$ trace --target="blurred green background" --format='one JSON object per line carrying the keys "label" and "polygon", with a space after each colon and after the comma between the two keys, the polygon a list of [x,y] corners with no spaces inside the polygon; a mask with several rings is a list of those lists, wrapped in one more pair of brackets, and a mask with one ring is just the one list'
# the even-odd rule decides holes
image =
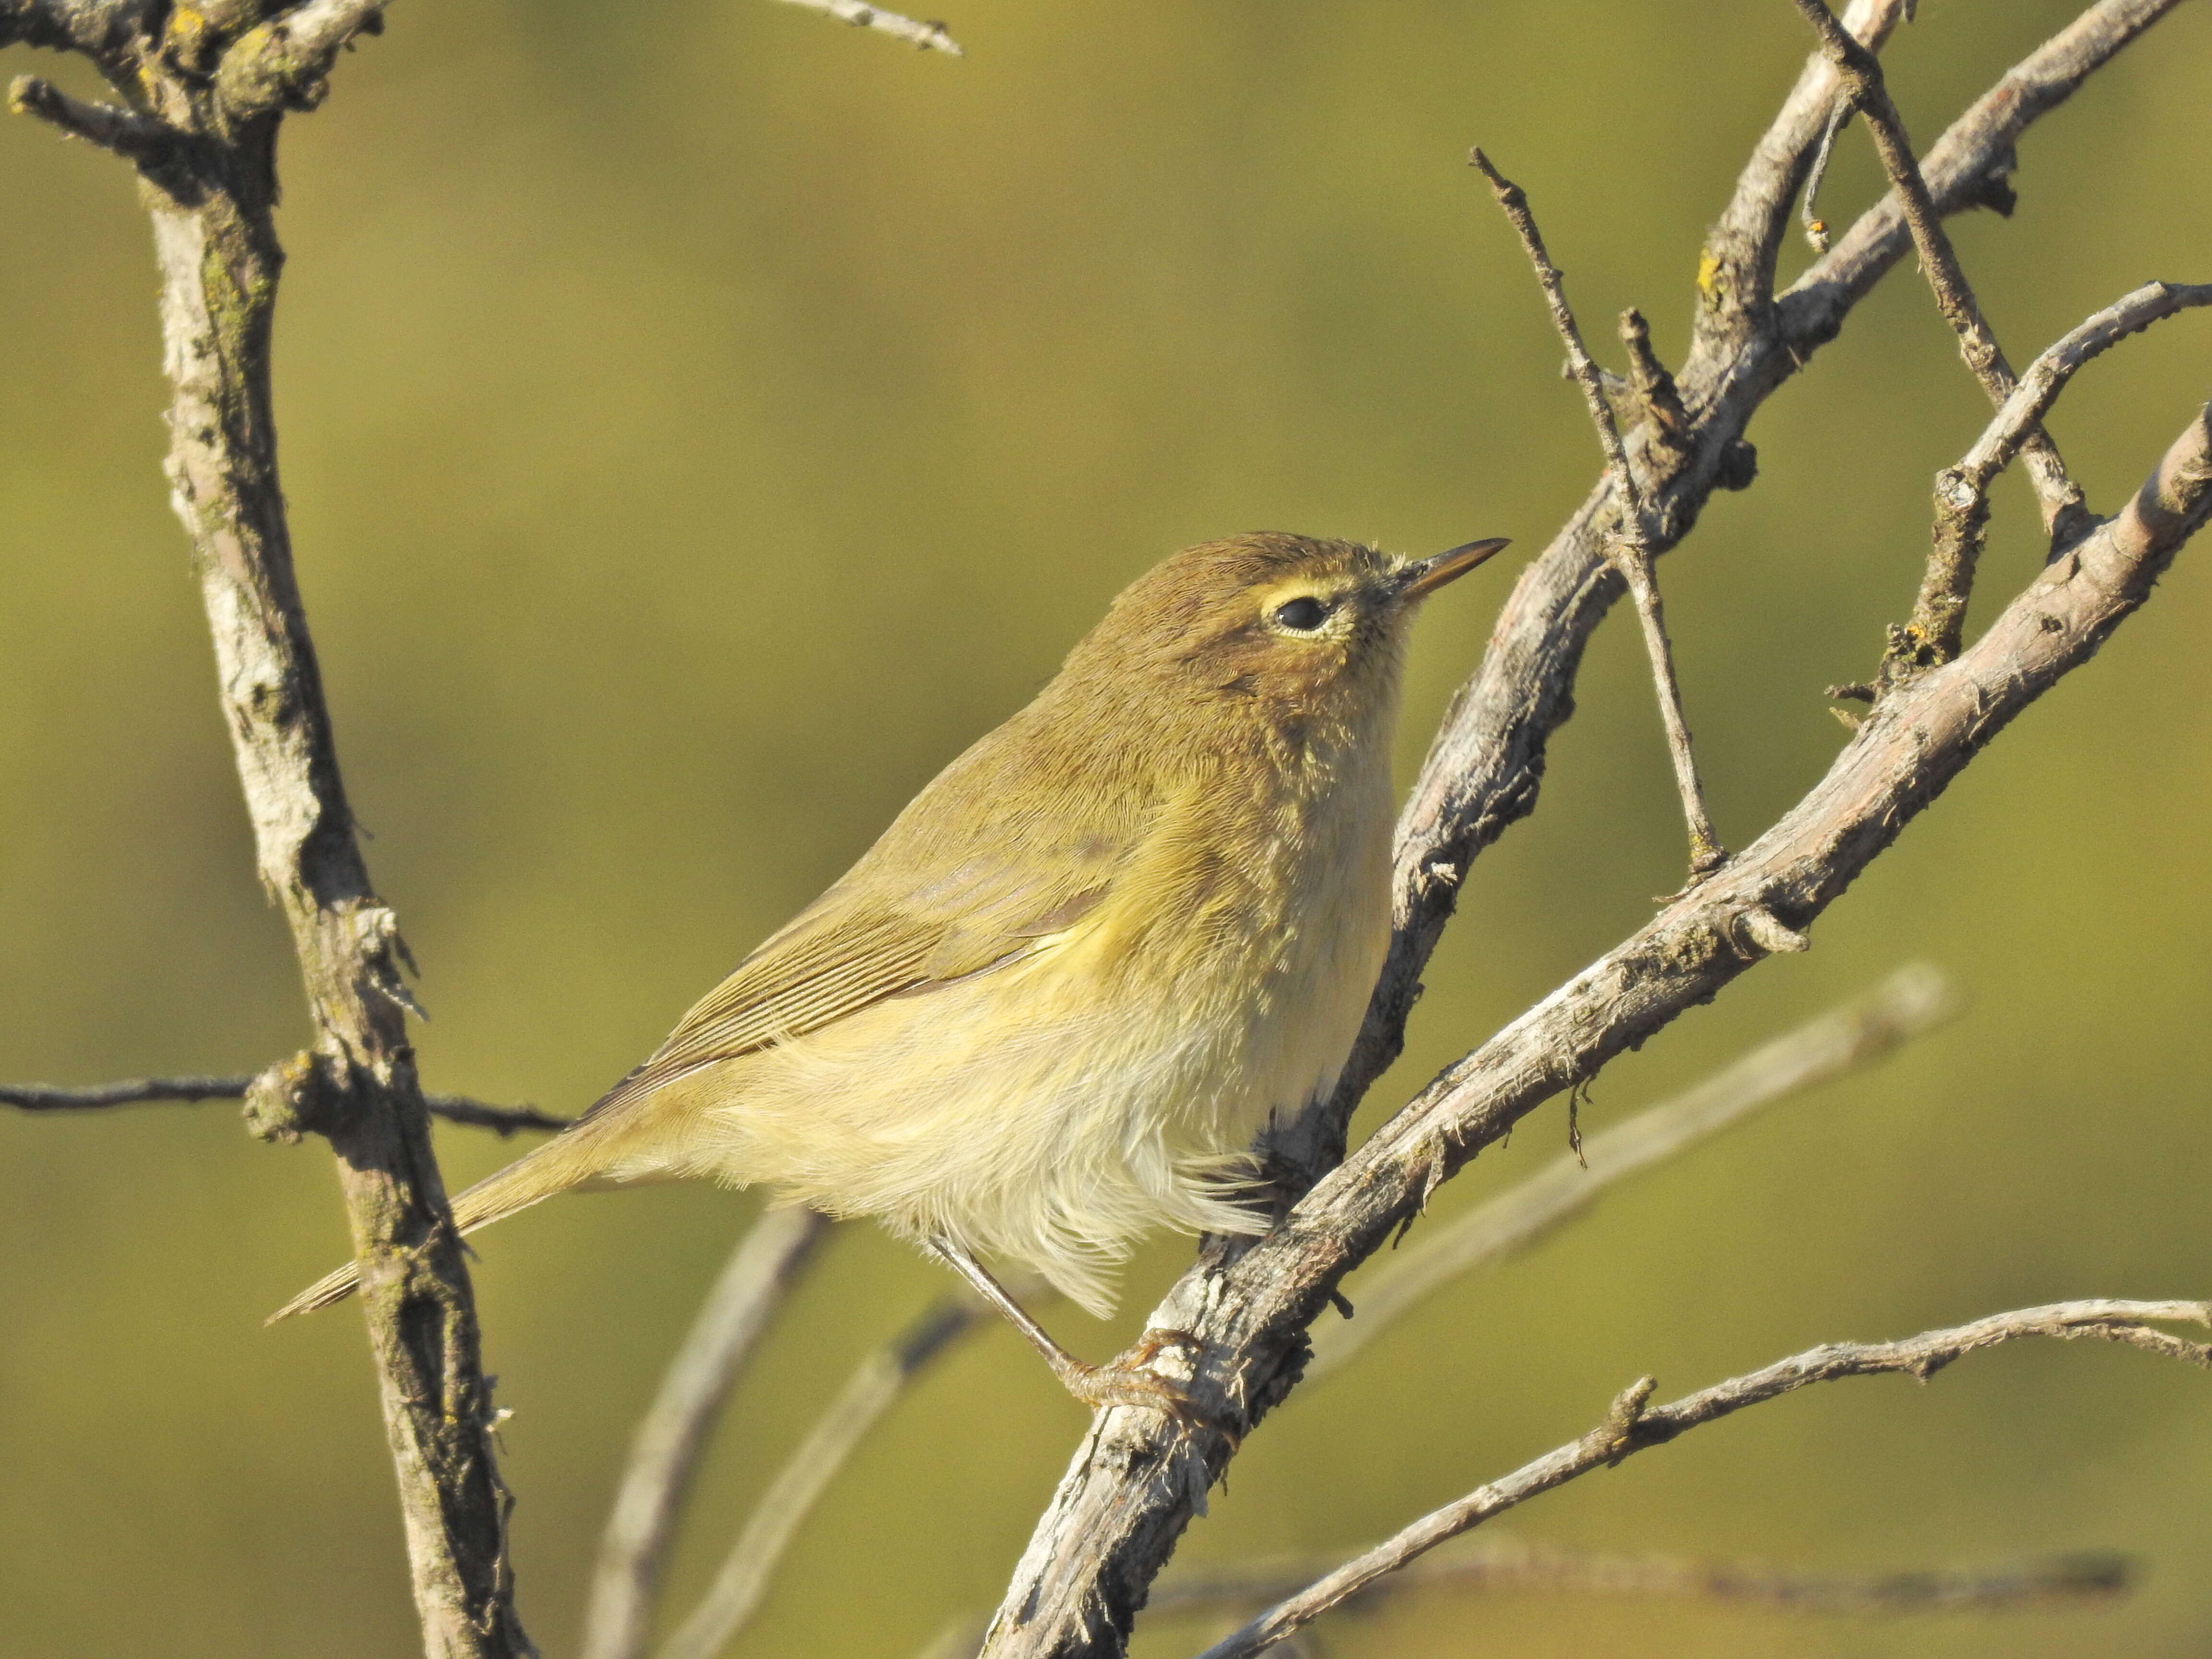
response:
{"label": "blurred green background", "polygon": [[[1122,582],[1178,544],[1253,526],[1358,536],[1416,553],[1490,533],[1540,548],[1594,477],[1596,452],[1519,252],[1463,158],[1478,139],[1530,192],[1593,333],[1632,301],[1679,355],[1699,235],[1807,50],[1784,0],[960,3],[957,63],[758,0],[401,5],[286,137],[279,410],[301,570],[373,869],[422,961],[428,1085],[573,1111],[631,1065],[700,991],[841,869],[939,766],[1027,696]],[[1809,956],[1772,963],[1601,1078],[1585,1124],[1610,1122],[1915,956],[1944,964],[1973,999],[1967,1017],[1893,1064],[1787,1108],[1631,1189],[1503,1275],[1456,1287],[1267,1424],[1184,1547],[1187,1562],[1355,1546],[1583,1430],[1642,1370],[1674,1395],[1830,1337],[1875,1338],[2067,1296],[2210,1293],[2212,878],[2205,871],[2212,546],[2199,545],[2094,664],[2031,711],[1820,925]],[[345,1248],[328,1152],[258,1146],[216,1104],[0,1121],[0,1642],[21,1654],[398,1655],[415,1639],[369,1364],[350,1310],[264,1332],[259,1319]],[[120,166],[18,120],[0,125],[0,466],[8,599],[0,610],[0,1076],[67,1080],[262,1066],[305,1036],[288,939],[258,892],[195,593],[159,472],[163,405],[147,228]],[[2212,1394],[2201,1374],[2087,1344],[1978,1357],[1936,1383],[1856,1382],[1771,1406],[1522,1510],[1520,1534],[1562,1546],[1880,1568],[2114,1547],[2146,1563],[2144,1587],[2118,1609],[1869,1623],[1523,1595],[1409,1601],[1325,1630],[1332,1654],[2202,1654],[2212,1642]],[[1966,446],[1985,410],[1909,267],[1758,421],[1759,485],[1717,501],[1664,575],[1699,751],[1726,838],[1741,845],[1817,777],[1842,739],[1820,689],[1865,672],[1916,584],[1931,473]],[[549,1655],[571,1651],[595,1535],[631,1424],[754,1200],[673,1188],[547,1206],[484,1237],[477,1283],[507,1446],[522,1607]],[[902,1655],[996,1594],[1083,1423],[1040,1364],[995,1330],[908,1398],[810,1522],[743,1653]],[[1634,630],[1618,615],[1595,645],[1539,811],[1480,864],[1380,1110],[1637,925],[1680,879],[1681,834]],[[2017,216],[1956,221],[1962,253],[2015,361],[2143,279],[2212,277],[2212,8],[2186,5],[2026,139]],[[842,1233],[715,1442],[671,1588],[688,1605],[768,1474],[858,1356],[945,1286],[938,1270],[865,1228]],[[2089,369],[2055,427],[2094,505],[2111,511],[2208,392],[2212,321],[2199,313]],[[1889,52],[1899,96],[1922,140],[2075,8],[2050,0],[1929,0]],[[1432,605],[1415,648],[1401,773],[1480,651],[1508,572]],[[1113,1327],[1054,1316],[1079,1350],[1110,1352],[1189,1254],[1166,1239],[1139,1260]],[[1557,1155],[1556,1105],[1437,1198],[1452,1212]],[[1986,572],[1990,604],[2033,569],[2033,514],[2008,483]],[[1829,217],[1863,207],[1878,176],[1860,131],[1840,144]],[[440,1132],[456,1188],[512,1153],[480,1132]],[[1155,1625],[1141,1655],[1188,1653],[1209,1630]]]}

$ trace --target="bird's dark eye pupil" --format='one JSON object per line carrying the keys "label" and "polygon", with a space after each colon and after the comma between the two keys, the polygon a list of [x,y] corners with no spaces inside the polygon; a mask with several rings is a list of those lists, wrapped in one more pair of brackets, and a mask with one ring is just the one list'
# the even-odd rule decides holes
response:
{"label": "bird's dark eye pupil", "polygon": [[1279,625],[1297,631],[1310,631],[1318,628],[1327,618],[1329,609],[1320,601],[1311,597],[1301,597],[1289,601],[1277,608],[1273,616]]}

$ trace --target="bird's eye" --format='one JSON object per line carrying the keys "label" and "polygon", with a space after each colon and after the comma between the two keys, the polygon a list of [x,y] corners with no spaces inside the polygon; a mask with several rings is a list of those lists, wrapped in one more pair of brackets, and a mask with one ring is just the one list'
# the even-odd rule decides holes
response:
{"label": "bird's eye", "polygon": [[1330,607],[1313,597],[1302,597],[1292,599],[1276,608],[1273,613],[1273,620],[1280,627],[1296,632],[1310,632],[1320,628],[1329,614]]}

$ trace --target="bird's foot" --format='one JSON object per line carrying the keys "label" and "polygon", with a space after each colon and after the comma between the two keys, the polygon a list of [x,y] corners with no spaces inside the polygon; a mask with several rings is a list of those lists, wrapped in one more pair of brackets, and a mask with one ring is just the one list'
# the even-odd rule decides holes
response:
{"label": "bird's foot", "polygon": [[1092,1365],[1067,1356],[1054,1368],[1070,1394],[1095,1410],[1115,1406],[1158,1412],[1183,1428],[1206,1428],[1236,1437],[1237,1427],[1222,1411],[1200,1401],[1186,1382],[1152,1370],[1153,1364],[1167,1349],[1180,1349],[1194,1361],[1204,1345],[1194,1334],[1178,1330],[1149,1331],[1138,1343],[1103,1364]]}

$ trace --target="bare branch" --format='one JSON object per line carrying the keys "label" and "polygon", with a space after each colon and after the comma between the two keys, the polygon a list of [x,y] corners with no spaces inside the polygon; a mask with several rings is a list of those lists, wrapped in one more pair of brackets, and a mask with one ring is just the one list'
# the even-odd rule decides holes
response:
{"label": "bare branch", "polygon": [[19,43],[35,47],[82,52],[105,66],[120,44],[136,32],[157,0],[0,0],[0,46]]}
{"label": "bare branch", "polygon": [[[1598,371],[1588,353],[1571,310],[1565,298],[1562,275],[1551,261],[1522,188],[1501,176],[1479,147],[1472,152],[1471,162],[1483,174],[1519,236],[1547,299],[1554,325],[1567,349],[1569,370],[1582,390],[1623,505],[1613,545],[1616,568],[1628,586],[1638,612],[1688,832],[1691,875],[1694,878],[1719,868],[1728,858],[1710,820],[1685,718],[1644,523],[1644,506]],[[1640,335],[1644,349],[1635,356],[1640,382],[1673,386],[1649,349],[1648,331]]]}
{"label": "bare branch", "polygon": [[[1702,305],[1697,325],[1700,352],[1732,356],[1770,325],[1776,264],[1786,237],[1790,203],[1834,125],[1842,88],[1841,79],[1824,52],[1814,51],[1770,126],[1754,148],[1723,212],[1706,235],[1697,277]],[[1871,51],[1880,51],[1910,9],[1909,0],[1852,0],[1843,25]]]}
{"label": "bare branch", "polygon": [[[314,1031],[313,1048],[249,1084],[249,1123],[277,1139],[313,1129],[330,1139],[358,1261],[388,1445],[396,1468],[413,1593],[428,1650],[443,1659],[515,1659],[535,1652],[514,1611],[506,1526],[512,1499],[497,1471],[491,1405],[466,1267],[434,1156],[405,1016],[415,1006],[404,976],[413,968],[393,914],[372,887],[338,768],[335,736],[295,574],[276,455],[269,351],[283,254],[275,229],[278,115],[313,89],[295,82],[265,106],[225,98],[226,71],[249,42],[280,33],[331,49],[372,21],[374,8],[312,2],[233,44],[211,79],[228,30],[258,9],[68,4],[72,43],[130,88],[134,105],[181,137],[171,153],[141,170],[157,257],[171,443],[167,470],[211,631],[223,720],[234,745],[264,885],[289,924]],[[149,50],[156,12],[167,33]]]}
{"label": "bare branch", "polygon": [[1648,1109],[1589,1139],[1580,1158],[1569,1154],[1398,1255],[1358,1285],[1357,1317],[1316,1325],[1304,1379],[1308,1385],[1340,1367],[1421,1299],[1455,1278],[1496,1266],[1535,1243],[1567,1219],[1593,1205],[1607,1188],[1667,1161],[1780,1100],[1875,1063],[1955,1015],[1960,1000],[1948,977],[1924,963],[1899,969],[1874,990],[1762,1046],[1680,1096]]}
{"label": "bare branch", "polygon": [[[1411,793],[1397,832],[1394,936],[1365,1022],[1333,1099],[1273,1136],[1269,1160],[1293,1195],[1343,1156],[1345,1127],[1368,1087],[1396,1060],[1425,964],[1451,915],[1472,861],[1535,805],[1549,734],[1567,716],[1583,646],[1626,587],[1611,568],[1608,537],[1619,511],[1609,473],[1521,578],[1503,610],[1480,665],[1453,702]],[[1648,423],[1626,435],[1639,461],[1653,552],[1662,553],[1686,536],[1714,489],[1743,489],[1755,474],[1755,454],[1743,434],[1762,403],[1839,332],[1851,309],[1912,245],[1893,194],[1875,205],[1778,301],[1766,299],[1776,252],[1787,233],[1790,196],[1820,134],[1837,84],[1834,68],[1817,51],[1747,167],[1699,257],[1700,309],[1692,350],[1676,380],[1692,419],[1688,430],[1655,445]],[[2018,138],[2179,0],[2100,0],[2008,73],[1950,127],[1922,164],[1937,206],[1946,214],[1988,203],[2011,170]],[[1849,18],[1877,40],[1903,15],[1902,0],[1859,1]]]}
{"label": "bare branch", "polygon": [[1961,643],[1972,581],[1985,537],[1990,484],[2040,428],[2039,423],[2074,374],[2085,363],[2130,335],[2184,308],[2212,303],[2212,286],[2154,283],[2139,289],[2083,323],[2035,359],[1966,457],[1937,476],[1935,494],[1936,520],[1931,550],[1911,623],[1894,635],[1882,666],[1884,688],[1905,675],[1955,656]]}
{"label": "bare branch", "polygon": [[1817,255],[1827,252],[1831,244],[1828,225],[1817,213],[1818,195],[1824,183],[1836,138],[1854,110],[1848,98],[1835,100],[1814,156],[1803,190],[1800,216],[1808,245]]}
{"label": "bare branch", "polygon": [[[1918,164],[1935,209],[1944,216],[1979,205],[2009,211],[2013,198],[2008,180],[2016,165],[2015,143],[2030,125],[2063,104],[2093,74],[2180,3],[2180,0],[2100,0],[2004,76],[1957,119]],[[1791,366],[1835,336],[1850,310],[1914,243],[1899,198],[1893,192],[1861,216],[1841,239],[1778,300],[1778,343]]]}
{"label": "bare branch", "polygon": [[967,1334],[995,1326],[995,1315],[977,1299],[964,1295],[943,1298],[863,1362],[767,1487],[706,1595],[656,1655],[654,1659],[715,1659],[749,1622],[799,1527],[853,1453],[919,1374]]}
{"label": "bare branch", "polygon": [[1825,1345],[1659,1407],[1645,1406],[1651,1382],[1646,1377],[1624,1393],[1599,1428],[1425,1517],[1293,1595],[1205,1651],[1200,1659],[1249,1659],[1368,1583],[1407,1564],[1437,1545],[1532,1498],[1642,1450],[1669,1442],[1688,1430],[1816,1382],[1872,1375],[1907,1374],[1923,1381],[1969,1352],[2032,1335],[2064,1340],[2090,1337],[2121,1342],[2212,1370],[2212,1350],[2154,1328],[2152,1322],[2212,1323],[2212,1307],[2202,1303],[2093,1300],[2059,1304],[1996,1315],[1967,1324],[1890,1343]]}
{"label": "bare branch", "polygon": [[[1962,355],[1993,404],[2002,406],[2017,381],[1982,312],[1946,232],[1897,108],[1889,95],[1878,58],[1843,29],[1823,0],[1792,0],[1816,32],[1849,88],[1850,104],[1863,115],[1899,198],[1938,307],[1960,339]],[[2028,469],[2042,506],[2045,525],[2055,542],[2069,539],[2087,525],[2081,489],[2071,482],[2053,443],[2038,428],[2024,440]]]}
{"label": "bare branch", "polygon": [[[2212,510],[2212,410],[2200,410],[2124,513],[2093,531],[2033,581],[1972,647],[1878,705],[1814,790],[1727,867],[1668,907],[1647,926],[1436,1079],[1306,1194],[1274,1230],[1242,1249],[1211,1246],[1153,1315],[1153,1327],[1195,1338],[1190,1392],[1214,1411],[1257,1421],[1297,1382],[1305,1332],[1345,1274],[1420,1210],[1431,1191],[1538,1104],[1591,1077],[1608,1060],[1712,996],[1768,952],[1743,920],[1763,912],[1784,938],[1802,942],[1804,930],[2010,720],[2095,649],[2148,595],[2181,544]],[[1144,1413],[1104,1413],[1033,1534],[991,1633],[993,1657],[1115,1652],[1151,1578],[1235,1448],[1232,1437],[1212,1428],[1170,1427]]]}
{"label": "bare branch", "polygon": [[309,0],[242,34],[223,52],[215,81],[218,98],[234,116],[253,117],[287,109],[313,109],[327,94],[327,78],[340,52],[349,48],[361,35],[381,33],[386,0]]}
{"label": "bare branch", "polygon": [[163,122],[118,106],[86,102],[64,92],[40,76],[17,76],[9,85],[9,106],[13,112],[31,115],[51,124],[64,133],[137,162],[158,162],[173,150],[181,136]]}
{"label": "bare branch", "polygon": [[937,21],[919,21],[859,0],[785,0],[788,3],[814,10],[856,27],[879,31],[910,43],[921,50],[941,52],[957,58],[965,53],[950,34],[948,25]]}
{"label": "bare branch", "polygon": [[[1475,1547],[1425,1555],[1349,1594],[1338,1607],[1364,1613],[1376,1602],[1408,1590],[1539,1590],[1571,1595],[1683,1599],[1810,1614],[1990,1612],[2054,1601],[2102,1601],[2130,1589],[2126,1559],[2111,1554],[2069,1554],[1975,1567],[1918,1569],[1875,1573],[1808,1572],[1755,1562],[1582,1553],[1486,1534]],[[1147,1607],[1157,1617],[1273,1604],[1291,1597],[1340,1565],[1333,1559],[1256,1562],[1163,1575]]]}
{"label": "bare branch", "polygon": [[[0,1085],[0,1103],[30,1111],[73,1111],[149,1103],[196,1103],[210,1099],[243,1099],[256,1079],[252,1075],[227,1074],[131,1079],[97,1085],[64,1087],[39,1084]],[[520,1131],[559,1132],[571,1121],[528,1106],[500,1107],[463,1097],[424,1093],[422,1102],[431,1114],[460,1124],[491,1129],[504,1138]]]}
{"label": "bare branch", "polygon": [[809,1209],[768,1210],[741,1240],[668,1370],[659,1393],[636,1431],[595,1566],[581,1648],[584,1659],[636,1659],[647,1648],[659,1582],[677,1517],[712,1424],[775,1312],[830,1229],[830,1219]]}

